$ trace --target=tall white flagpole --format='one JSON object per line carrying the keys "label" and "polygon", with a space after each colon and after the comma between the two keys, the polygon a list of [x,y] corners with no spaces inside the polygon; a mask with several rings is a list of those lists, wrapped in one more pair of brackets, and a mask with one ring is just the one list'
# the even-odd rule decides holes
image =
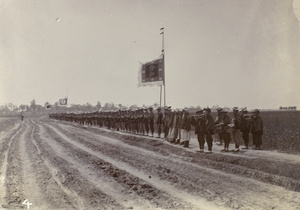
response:
{"label": "tall white flagpole", "polygon": [[163,27],[159,30],[161,30],[161,33],[160,33],[162,36],[162,49],[163,63],[163,67],[164,73],[163,77],[164,75],[163,79],[164,78],[163,82],[164,88],[164,108],[166,105],[166,91],[165,76],[165,57],[164,42],[164,27]]}

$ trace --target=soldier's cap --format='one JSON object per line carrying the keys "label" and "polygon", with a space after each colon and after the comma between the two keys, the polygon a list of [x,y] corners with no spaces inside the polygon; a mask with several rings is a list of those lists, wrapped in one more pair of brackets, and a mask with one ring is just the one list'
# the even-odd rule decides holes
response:
{"label": "soldier's cap", "polygon": [[222,110],[221,113],[227,113],[227,111],[226,110]]}
{"label": "soldier's cap", "polygon": [[207,107],[203,109],[203,110],[211,112],[211,108]]}
{"label": "soldier's cap", "polygon": [[251,112],[254,113],[259,113],[260,111],[261,110],[255,109]]}
{"label": "soldier's cap", "polygon": [[233,110],[234,111],[239,111],[238,107],[234,107]]}
{"label": "soldier's cap", "polygon": [[147,109],[152,110],[153,110],[153,107],[150,107]]}
{"label": "soldier's cap", "polygon": [[161,107],[158,107],[157,110],[161,110]]}
{"label": "soldier's cap", "polygon": [[247,111],[248,113],[247,108],[244,108],[240,110],[244,113],[247,113]]}
{"label": "soldier's cap", "polygon": [[200,109],[194,113],[198,114],[202,114],[203,113],[203,109]]}
{"label": "soldier's cap", "polygon": [[219,112],[220,112],[224,109],[221,107],[219,107],[216,109],[218,113]]}

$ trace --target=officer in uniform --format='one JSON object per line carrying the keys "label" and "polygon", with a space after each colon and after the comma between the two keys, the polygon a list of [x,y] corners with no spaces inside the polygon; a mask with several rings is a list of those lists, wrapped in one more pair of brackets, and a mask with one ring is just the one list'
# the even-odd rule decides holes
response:
{"label": "officer in uniform", "polygon": [[257,109],[256,108],[253,112],[252,122],[251,127],[251,131],[253,139],[253,143],[255,147],[254,149],[259,150],[263,149],[262,148],[261,146],[262,144],[263,126],[263,121],[261,117],[260,116],[260,111]]}
{"label": "officer in uniform", "polygon": [[189,147],[190,135],[191,125],[189,113],[187,109],[184,109],[183,112],[182,121],[181,125],[184,130],[183,131],[182,136],[182,140],[184,145],[183,147],[187,148]]}
{"label": "officer in uniform", "polygon": [[172,133],[171,132],[169,136],[170,138],[170,143],[175,143],[176,141],[177,136],[178,132],[178,126],[177,128],[178,120],[178,111],[180,110],[176,109],[178,110],[174,110],[173,113],[173,118],[171,127]]}
{"label": "officer in uniform", "polygon": [[174,119],[176,114],[175,115],[175,110],[169,110],[169,123],[168,125],[169,131],[167,140],[170,141],[172,140],[173,126]]}
{"label": "officer in uniform", "polygon": [[240,124],[240,120],[239,109],[236,107],[234,107],[233,110],[233,116],[232,121],[231,121],[234,126],[234,128],[232,132],[231,133],[233,141],[234,139],[235,145],[235,150],[233,151],[238,152],[239,150],[239,146],[241,139]]}
{"label": "officer in uniform", "polygon": [[196,151],[199,152],[204,153],[204,147],[205,139],[204,141],[205,131],[205,124],[206,122],[203,114],[203,110],[201,109],[197,111],[196,112],[196,116],[191,117],[191,123],[195,128],[195,134],[197,134],[197,137],[199,145],[200,150]]}
{"label": "officer in uniform", "polygon": [[149,121],[148,123],[149,114],[148,109],[145,108],[143,109],[144,113],[144,121],[145,135],[148,136],[149,134]]}
{"label": "officer in uniform", "polygon": [[211,109],[208,107],[204,109],[205,113],[205,137],[208,147],[208,152],[205,153],[207,154],[211,154],[212,152],[213,140],[212,135],[214,134],[215,124],[213,118],[211,114]]}
{"label": "officer in uniform", "polygon": [[220,151],[225,152],[229,152],[229,144],[231,139],[230,138],[230,133],[227,132],[225,128],[230,124],[230,118],[228,114],[227,115],[227,111],[223,110],[221,112],[220,120],[221,118],[220,123],[216,126],[220,126],[221,130],[221,135],[223,135],[224,143],[224,149]]}
{"label": "officer in uniform", "polygon": [[164,120],[163,118],[164,126],[164,137],[167,141],[169,130],[169,126],[170,116],[170,112],[171,106],[167,107],[169,106],[165,106],[164,109]]}
{"label": "officer in uniform", "polygon": [[157,138],[161,138],[161,132],[163,128],[163,113],[161,111],[161,107],[158,107],[157,110],[157,123],[156,121],[157,126],[158,136]]}
{"label": "officer in uniform", "polygon": [[151,134],[152,138],[154,134],[154,117],[153,108],[151,107],[149,107],[149,115],[148,118],[149,126],[152,136]]}
{"label": "officer in uniform", "polygon": [[249,118],[248,112],[246,108],[245,108],[241,110],[240,123],[240,129],[242,133],[242,139],[243,137],[245,147],[241,149],[249,149],[249,140],[250,124],[251,118]]}
{"label": "officer in uniform", "polygon": [[182,119],[184,110],[178,110],[177,118],[176,121],[177,121],[176,124],[177,134],[177,138],[175,142],[175,144],[180,144],[181,138],[182,138],[182,134],[184,131],[184,129],[182,127]]}
{"label": "officer in uniform", "polygon": [[[217,134],[219,139],[219,143],[216,145],[223,145],[224,136],[222,132],[221,127],[216,126],[215,130]],[[223,108],[219,107],[215,110],[217,110],[217,116],[215,120],[215,125],[219,125],[222,120],[222,116],[221,118],[222,114],[221,111],[223,111]]]}

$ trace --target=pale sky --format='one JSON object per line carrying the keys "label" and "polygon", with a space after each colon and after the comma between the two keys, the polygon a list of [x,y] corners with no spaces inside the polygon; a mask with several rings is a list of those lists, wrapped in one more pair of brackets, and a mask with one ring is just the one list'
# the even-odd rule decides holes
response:
{"label": "pale sky", "polygon": [[160,87],[138,87],[138,76],[139,64],[159,58],[161,51],[162,39],[159,28],[165,27],[166,85],[166,104],[176,108],[187,106],[233,106],[253,108],[277,108],[281,106],[296,106],[300,109],[300,43],[299,22],[294,11],[292,0],[186,0],[182,1],[168,0],[49,0],[0,0],[0,103],[29,104],[32,99],[43,106],[45,102],[54,103],[68,94],[70,104],[83,104],[88,102],[95,105],[99,100],[103,105],[107,102],[126,105],[151,105],[159,101]]}

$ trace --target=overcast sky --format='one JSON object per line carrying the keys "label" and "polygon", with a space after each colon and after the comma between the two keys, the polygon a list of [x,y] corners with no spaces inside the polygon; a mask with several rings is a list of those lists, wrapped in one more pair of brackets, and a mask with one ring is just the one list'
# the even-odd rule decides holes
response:
{"label": "overcast sky", "polygon": [[11,102],[17,105],[30,103],[32,99],[43,106],[45,102],[54,103],[68,94],[69,103],[82,104],[89,102],[94,105],[99,101],[103,104],[107,102],[120,103],[124,105],[150,105],[159,101],[159,87],[138,87],[138,76],[139,64],[158,58],[161,52],[161,41],[160,28],[165,27],[166,82],[167,104],[177,108],[188,106],[233,106],[253,108],[277,108],[281,106],[300,106],[300,43],[299,22],[297,18],[298,4],[290,0],[186,0],[182,1],[168,0],[106,0],[26,0],[20,1],[0,0],[0,104]]}

